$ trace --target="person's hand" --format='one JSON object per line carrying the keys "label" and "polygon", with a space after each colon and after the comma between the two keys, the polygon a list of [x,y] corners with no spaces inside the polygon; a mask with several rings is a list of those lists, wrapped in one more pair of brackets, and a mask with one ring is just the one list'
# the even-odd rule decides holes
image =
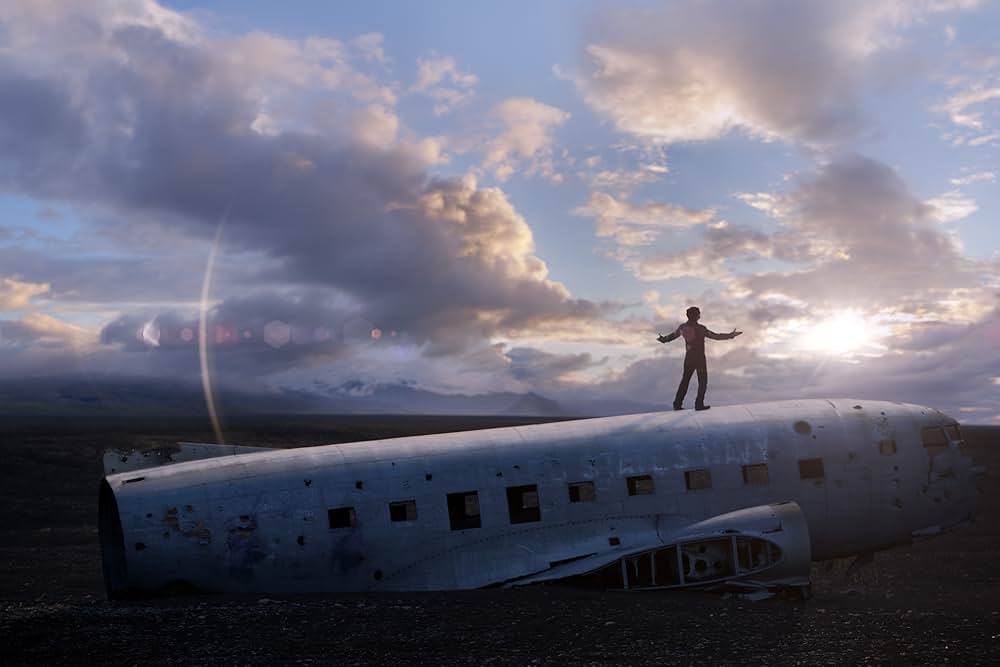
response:
{"label": "person's hand", "polygon": [[730,335],[731,338],[735,338],[743,333],[742,331],[738,331],[734,328]]}
{"label": "person's hand", "polygon": [[664,343],[668,342],[667,336],[660,334],[657,339],[660,343]]}

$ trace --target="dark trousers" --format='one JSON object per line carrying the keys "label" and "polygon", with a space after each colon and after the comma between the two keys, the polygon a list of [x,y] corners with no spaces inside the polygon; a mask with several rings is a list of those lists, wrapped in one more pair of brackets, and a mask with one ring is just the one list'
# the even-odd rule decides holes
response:
{"label": "dark trousers", "polygon": [[674,401],[674,406],[678,407],[682,405],[687,393],[690,381],[693,374],[697,371],[698,381],[698,386],[696,402],[696,407],[703,405],[708,382],[707,375],[707,359],[703,356],[699,357],[685,357],[683,373]]}

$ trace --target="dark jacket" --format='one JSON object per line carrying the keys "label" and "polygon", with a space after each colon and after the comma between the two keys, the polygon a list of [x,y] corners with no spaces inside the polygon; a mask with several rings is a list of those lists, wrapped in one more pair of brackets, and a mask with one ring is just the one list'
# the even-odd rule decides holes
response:
{"label": "dark jacket", "polygon": [[705,339],[708,338],[716,340],[726,340],[734,338],[734,334],[720,334],[712,331],[700,323],[685,322],[679,326],[676,330],[666,336],[666,341],[669,342],[681,337],[685,338],[686,346],[686,353],[688,357],[697,358],[705,358]]}

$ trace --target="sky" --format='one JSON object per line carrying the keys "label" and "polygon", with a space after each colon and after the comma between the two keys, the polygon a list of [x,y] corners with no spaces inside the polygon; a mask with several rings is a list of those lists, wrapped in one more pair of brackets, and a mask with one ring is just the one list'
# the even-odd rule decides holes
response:
{"label": "sky", "polygon": [[709,341],[709,401],[724,404],[803,397],[848,397],[915,402],[945,410],[965,422],[1000,423],[1000,3],[985,0],[635,1],[297,3],[7,0],[0,11],[0,380],[77,376],[202,382],[217,390],[361,392],[399,384],[440,393],[535,392],[577,412],[630,402],[668,408],[681,373],[683,343],[658,344],[696,304],[710,330],[745,332],[732,341]]}

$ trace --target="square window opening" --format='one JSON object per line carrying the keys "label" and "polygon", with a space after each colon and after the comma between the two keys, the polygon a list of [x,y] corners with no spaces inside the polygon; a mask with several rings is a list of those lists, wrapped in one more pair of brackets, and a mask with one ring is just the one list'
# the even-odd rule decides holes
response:
{"label": "square window opening", "polygon": [[693,490],[708,489],[712,487],[711,475],[709,469],[698,469],[685,471],[685,481],[687,490]]}
{"label": "square window opening", "polygon": [[404,500],[406,501],[390,502],[389,507],[390,518],[392,522],[398,522],[415,521],[417,517],[416,504],[415,500]]}
{"label": "square window opening", "polygon": [[879,441],[879,452],[883,455],[888,456],[896,454],[898,450],[896,442],[894,439],[887,439]]}
{"label": "square window opening", "polygon": [[769,477],[767,464],[762,463],[758,464],[750,464],[742,466],[743,481],[746,486],[767,486],[769,483]]}
{"label": "square window opening", "polygon": [[921,435],[922,443],[928,456],[932,458],[946,451],[948,447],[948,439],[943,429],[938,427],[922,428]]}
{"label": "square window opening", "polygon": [[591,502],[596,500],[596,492],[594,482],[590,481],[573,482],[568,485],[569,499],[571,503],[582,502]]}
{"label": "square window opening", "polygon": [[338,508],[328,508],[328,518],[329,528],[333,529],[346,528],[352,528],[356,526],[356,513],[354,507],[342,507]]}
{"label": "square window opening", "polygon": [[627,478],[628,496],[647,495],[651,495],[655,494],[655,486],[654,481],[651,475],[640,475]]}
{"label": "square window opening", "polygon": [[514,524],[540,521],[541,518],[537,485],[523,485],[506,488],[510,522]]}
{"label": "square window opening", "polygon": [[481,520],[478,493],[477,491],[462,492],[447,494],[447,503],[451,530],[461,530],[481,527]]}
{"label": "square window opening", "polygon": [[823,479],[825,476],[823,458],[799,459],[799,466],[800,478],[804,480],[809,479]]}

